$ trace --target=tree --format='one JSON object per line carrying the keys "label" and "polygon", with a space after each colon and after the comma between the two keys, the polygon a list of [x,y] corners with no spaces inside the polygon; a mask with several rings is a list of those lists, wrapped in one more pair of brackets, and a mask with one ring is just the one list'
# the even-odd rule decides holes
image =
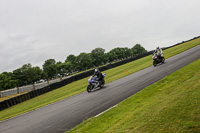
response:
{"label": "tree", "polygon": [[97,48],[93,50],[92,49],[91,54],[92,60],[94,65],[97,66],[104,64],[106,61],[105,50],[101,48]]}
{"label": "tree", "polygon": [[114,54],[115,52],[115,54],[117,57],[117,59],[121,59],[125,58],[125,52],[123,48],[118,48],[120,47],[116,48],[115,48],[111,50]]}
{"label": "tree", "polygon": [[75,63],[76,57],[77,56],[70,54],[72,55],[67,56],[67,60],[66,58],[65,62],[71,61],[69,62]]}
{"label": "tree", "polygon": [[73,67],[72,63],[70,62],[65,63],[66,65],[67,74],[70,73],[68,74],[72,73]]}
{"label": "tree", "polygon": [[26,84],[24,83],[25,81],[24,82],[25,78],[23,77],[24,75],[22,73],[22,72],[21,68],[19,68],[13,71],[13,75],[14,79],[17,79],[18,81],[18,86],[22,86]]}
{"label": "tree", "polygon": [[116,54],[114,50],[112,50],[107,53],[106,54],[107,58],[108,56],[108,61],[111,62],[115,61],[116,60],[118,56]]}
{"label": "tree", "polygon": [[4,73],[0,74],[0,91],[13,88],[17,86],[18,86],[18,80],[16,79],[14,79],[13,73],[9,72],[10,73],[6,72],[2,72]]}
{"label": "tree", "polygon": [[57,62],[56,66],[57,64],[57,70],[58,74],[62,77],[68,75],[70,72],[71,74],[72,66],[72,65],[70,61],[68,62],[63,62],[65,63],[59,62]]}
{"label": "tree", "polygon": [[28,69],[29,69],[33,66],[29,63],[27,64],[26,64],[19,68],[13,71],[14,77],[14,78],[19,80],[19,85],[21,86],[26,85],[30,82],[28,82],[26,74]]}
{"label": "tree", "polygon": [[25,74],[25,78],[26,78],[28,84],[32,84],[38,81],[42,78],[42,70],[37,66],[35,67],[28,68]]}
{"label": "tree", "polygon": [[57,76],[57,67],[55,59],[48,59],[48,61],[47,59],[43,65],[43,71],[45,72],[46,78],[47,79],[51,79]]}
{"label": "tree", "polygon": [[77,62],[75,61],[77,61],[77,57],[76,56],[71,54],[72,55],[67,56],[67,59],[65,61],[66,63],[71,62],[69,64],[73,67],[69,69],[71,70],[69,71],[73,72],[76,71],[77,67],[75,66],[77,66]]}
{"label": "tree", "polygon": [[133,55],[137,55],[147,52],[147,50],[144,50],[146,49],[139,44],[136,44],[132,49]]}
{"label": "tree", "polygon": [[77,63],[77,67],[79,71],[85,70],[92,67],[92,61],[91,54],[85,53],[80,53],[77,57],[76,61]]}
{"label": "tree", "polygon": [[13,71],[13,77],[18,80],[18,84],[21,86],[29,84],[33,84],[35,82],[39,81],[42,77],[42,70],[38,67],[31,67],[33,66],[29,63],[27,64],[26,64],[19,68]]}
{"label": "tree", "polygon": [[126,47],[124,48],[125,54],[126,59],[127,58],[132,56],[132,50]]}

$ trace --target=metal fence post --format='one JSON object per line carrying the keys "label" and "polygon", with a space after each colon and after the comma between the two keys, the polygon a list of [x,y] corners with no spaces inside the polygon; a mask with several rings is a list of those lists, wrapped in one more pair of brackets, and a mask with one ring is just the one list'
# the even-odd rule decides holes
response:
{"label": "metal fence post", "polygon": [[2,92],[0,90],[0,98],[2,98]]}

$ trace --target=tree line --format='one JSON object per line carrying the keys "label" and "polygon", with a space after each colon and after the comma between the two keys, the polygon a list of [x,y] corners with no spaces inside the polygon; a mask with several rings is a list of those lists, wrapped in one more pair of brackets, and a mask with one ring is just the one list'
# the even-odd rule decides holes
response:
{"label": "tree line", "polygon": [[0,74],[0,90],[4,90],[9,89],[16,87],[32,84],[36,83],[42,80],[48,80],[60,77],[62,77],[79,72],[83,71],[103,65],[116,61],[125,59],[144,53],[148,51],[146,49],[139,44],[137,44],[131,48],[126,48],[128,47],[122,48],[115,48],[106,53],[104,48],[96,48],[89,53],[85,53],[85,52],[81,53],[77,56],[76,56],[72,54],[67,56],[66,60],[64,62],[58,61],[60,62],[56,62],[55,59],[49,59],[44,62],[42,70],[39,66],[34,67],[29,63],[24,65],[21,67],[17,69],[12,72],[4,72]]}

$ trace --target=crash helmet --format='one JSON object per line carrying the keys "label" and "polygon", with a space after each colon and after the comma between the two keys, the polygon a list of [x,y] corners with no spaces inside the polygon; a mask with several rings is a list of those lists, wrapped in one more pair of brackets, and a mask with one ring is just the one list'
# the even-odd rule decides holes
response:
{"label": "crash helmet", "polygon": [[159,45],[158,47],[155,49],[159,49]]}
{"label": "crash helmet", "polygon": [[99,71],[99,69],[97,67],[95,70],[95,73],[98,73]]}

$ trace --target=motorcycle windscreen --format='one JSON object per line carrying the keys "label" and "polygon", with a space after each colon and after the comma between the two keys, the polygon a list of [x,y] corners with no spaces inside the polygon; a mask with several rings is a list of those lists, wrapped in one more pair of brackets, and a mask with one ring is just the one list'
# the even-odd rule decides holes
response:
{"label": "motorcycle windscreen", "polygon": [[88,82],[89,84],[92,79],[92,76],[88,79]]}

